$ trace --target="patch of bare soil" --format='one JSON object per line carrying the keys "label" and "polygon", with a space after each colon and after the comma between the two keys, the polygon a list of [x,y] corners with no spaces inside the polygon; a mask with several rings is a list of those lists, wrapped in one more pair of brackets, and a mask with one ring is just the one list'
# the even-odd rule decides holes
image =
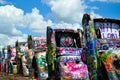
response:
{"label": "patch of bare soil", "polygon": [[25,77],[21,75],[17,74],[9,74],[1,72],[0,73],[0,80],[30,80],[29,77]]}

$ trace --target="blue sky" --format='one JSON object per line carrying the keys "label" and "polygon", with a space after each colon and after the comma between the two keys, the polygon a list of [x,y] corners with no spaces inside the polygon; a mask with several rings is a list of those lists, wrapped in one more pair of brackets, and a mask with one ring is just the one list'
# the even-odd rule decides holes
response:
{"label": "blue sky", "polygon": [[0,41],[0,46],[5,46],[9,44],[12,45],[14,45],[15,41],[18,40],[21,42],[27,40],[27,35],[30,34],[34,36],[45,36],[46,34],[46,27],[49,26],[53,27],[54,28],[72,28],[74,29],[81,28],[81,22],[83,14],[86,13],[90,14],[92,18],[109,18],[120,19],[120,0],[0,0]]}

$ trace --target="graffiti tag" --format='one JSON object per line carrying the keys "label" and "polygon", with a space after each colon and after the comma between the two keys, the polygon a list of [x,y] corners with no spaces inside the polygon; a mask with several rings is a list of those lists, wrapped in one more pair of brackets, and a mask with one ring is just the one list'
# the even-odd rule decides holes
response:
{"label": "graffiti tag", "polygon": [[102,38],[119,38],[120,34],[120,26],[118,24],[106,22],[107,23],[103,22],[96,22],[95,24],[96,28],[99,28],[101,33]]}

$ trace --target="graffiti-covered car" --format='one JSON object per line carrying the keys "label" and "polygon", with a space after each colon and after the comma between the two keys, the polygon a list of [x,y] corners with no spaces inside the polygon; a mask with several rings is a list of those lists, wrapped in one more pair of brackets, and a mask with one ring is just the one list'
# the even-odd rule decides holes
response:
{"label": "graffiti-covered car", "polygon": [[13,73],[17,73],[17,69],[16,68],[17,66],[15,58],[16,56],[16,49],[15,48],[11,48],[11,55],[10,62],[11,66],[10,64],[12,72]]}
{"label": "graffiti-covered car", "polygon": [[36,66],[37,70],[38,79],[46,80],[48,77],[48,71],[46,57],[46,51],[45,51],[41,49],[37,49],[36,51],[35,49],[35,56],[36,62],[37,68]]}
{"label": "graffiti-covered car", "polygon": [[85,65],[81,58],[82,51],[83,49],[81,48],[80,37],[79,32],[77,30],[67,29],[52,29],[51,27],[47,27],[47,52],[46,57],[48,65],[48,78],[51,79],[51,78],[56,80],[60,79],[64,80],[68,80],[83,79],[87,80],[88,78],[88,71],[86,63]]}
{"label": "graffiti-covered car", "polygon": [[23,76],[29,76],[29,73],[27,61],[27,57],[28,45],[26,42],[22,42],[18,44],[20,45],[19,49],[19,56],[21,53],[21,60],[22,70]]}
{"label": "graffiti-covered car", "polygon": [[42,36],[34,36],[32,37],[33,41],[33,48],[36,49],[40,49],[38,48],[45,49],[46,47],[46,37]]}
{"label": "graffiti-covered car", "polygon": [[22,59],[22,63],[23,75],[25,76],[29,76],[29,73],[27,61],[27,55],[25,55],[27,54],[23,55],[21,59]]}
{"label": "graffiti-covered car", "polygon": [[[99,69],[97,70],[101,72],[101,76],[98,77],[104,77],[104,80],[120,80],[120,20],[112,19],[94,19],[94,24],[96,32],[97,38],[97,42],[96,40],[97,45],[96,46],[98,50],[98,58],[99,62],[98,60],[99,64],[98,67]],[[103,70],[104,68],[104,72]]]}
{"label": "graffiti-covered car", "polygon": [[3,55],[1,51],[0,52],[0,72],[2,72],[2,68],[3,62],[2,64],[3,60]]}
{"label": "graffiti-covered car", "polygon": [[2,53],[3,51],[3,58],[4,56],[3,63],[3,72],[7,72],[8,71],[7,66],[7,49],[5,48],[4,47]]}
{"label": "graffiti-covered car", "polygon": [[46,58],[46,37],[42,36],[34,36],[32,37],[33,43],[34,55],[33,59],[32,64],[34,67],[34,73],[35,75],[34,74],[35,78],[36,78],[44,80],[46,80],[48,77],[47,65]]}

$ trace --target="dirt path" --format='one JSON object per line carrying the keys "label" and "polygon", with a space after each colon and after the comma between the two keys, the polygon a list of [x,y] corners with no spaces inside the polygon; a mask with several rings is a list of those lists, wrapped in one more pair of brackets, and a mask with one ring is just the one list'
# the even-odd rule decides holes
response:
{"label": "dirt path", "polygon": [[9,74],[0,72],[0,80],[29,80],[29,78],[28,77],[24,77],[20,75],[16,74]]}

